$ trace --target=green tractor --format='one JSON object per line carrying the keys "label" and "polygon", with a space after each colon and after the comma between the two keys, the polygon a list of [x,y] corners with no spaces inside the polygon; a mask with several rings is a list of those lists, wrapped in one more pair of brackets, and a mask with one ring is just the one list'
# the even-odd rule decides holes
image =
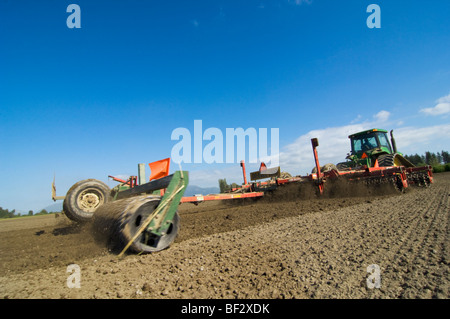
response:
{"label": "green tractor", "polygon": [[402,154],[398,152],[393,134],[393,130],[390,131],[391,141],[389,143],[388,135],[388,131],[381,129],[372,129],[356,133],[349,136],[351,143],[351,153],[346,157],[348,161],[336,164],[336,168],[341,171],[356,168],[363,166],[372,167],[386,167],[395,166],[414,167],[414,164],[407,160]]}

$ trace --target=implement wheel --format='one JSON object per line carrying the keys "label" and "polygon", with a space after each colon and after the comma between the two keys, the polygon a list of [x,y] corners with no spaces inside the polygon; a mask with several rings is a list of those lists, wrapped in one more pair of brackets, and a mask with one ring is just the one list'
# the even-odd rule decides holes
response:
{"label": "implement wheel", "polygon": [[63,203],[63,210],[66,216],[70,219],[77,222],[86,222],[92,219],[95,211],[102,205],[110,200],[110,188],[104,183],[95,179],[87,179],[74,184],[67,193]]}
{"label": "implement wheel", "polygon": [[[94,219],[94,227],[95,231],[102,234],[113,248],[122,250],[134,237],[145,220],[151,215],[160,203],[161,197],[154,195],[144,195],[110,202],[100,207],[96,212]],[[178,232],[180,219],[178,213],[176,213],[166,234],[161,236],[157,236],[146,230],[145,230],[131,243],[130,250],[139,253],[147,253],[160,251],[167,248],[172,244],[176,237]]]}

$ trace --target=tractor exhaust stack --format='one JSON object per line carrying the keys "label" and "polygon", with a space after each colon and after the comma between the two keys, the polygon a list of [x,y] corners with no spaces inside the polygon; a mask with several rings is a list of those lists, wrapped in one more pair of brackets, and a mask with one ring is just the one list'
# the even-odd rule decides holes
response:
{"label": "tractor exhaust stack", "polygon": [[391,142],[394,154],[395,153],[397,153],[397,148],[395,140],[393,134],[393,130],[391,130],[390,133],[391,138]]}

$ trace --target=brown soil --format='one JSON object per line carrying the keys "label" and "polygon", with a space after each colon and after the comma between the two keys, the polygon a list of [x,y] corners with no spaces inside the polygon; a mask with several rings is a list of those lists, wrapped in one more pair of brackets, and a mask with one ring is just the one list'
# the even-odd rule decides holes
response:
{"label": "brown soil", "polygon": [[[93,238],[91,225],[78,226],[63,216],[48,215],[0,221],[0,297],[5,298],[450,298],[449,249],[450,173],[435,174],[435,183],[429,188],[410,188],[405,194],[394,194],[385,189],[374,191],[370,189],[341,187],[339,192],[316,198],[314,192],[302,189],[303,196],[298,196],[298,186],[292,185],[256,201],[205,202],[197,206],[190,204],[180,204],[181,227],[178,238],[170,248],[158,253],[143,255],[130,254],[121,259]],[[81,288],[69,288],[67,267],[70,263],[79,265],[81,273]],[[380,267],[381,288],[369,289],[367,267],[374,264]]]}

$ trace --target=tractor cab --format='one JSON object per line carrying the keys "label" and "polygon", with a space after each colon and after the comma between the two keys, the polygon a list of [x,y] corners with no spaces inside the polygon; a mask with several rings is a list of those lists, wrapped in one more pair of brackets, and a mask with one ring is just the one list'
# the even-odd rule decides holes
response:
{"label": "tractor cab", "polygon": [[336,166],[338,170],[346,170],[357,167],[372,167],[376,166],[383,167],[395,166],[414,167],[414,165],[402,155],[402,153],[398,152],[395,140],[393,136],[393,130],[390,131],[391,140],[388,139],[388,131],[381,129],[372,129],[349,135],[351,143],[351,152],[346,156],[347,161],[339,163]]}
{"label": "tractor cab", "polygon": [[352,150],[351,151],[352,155],[355,155],[360,158],[364,152],[370,153],[375,152],[384,152],[390,154],[392,154],[393,151],[388,139],[387,135],[387,131],[378,129],[374,129],[365,131],[350,135],[351,143]]}
{"label": "tractor cab", "polygon": [[371,129],[364,131],[360,132],[350,135],[349,137],[351,141],[351,152],[347,158],[351,160],[356,164],[362,165],[366,165],[370,167],[374,165],[377,158],[382,154],[391,154],[395,153],[395,144],[393,148],[388,138],[388,131],[381,129]]}

